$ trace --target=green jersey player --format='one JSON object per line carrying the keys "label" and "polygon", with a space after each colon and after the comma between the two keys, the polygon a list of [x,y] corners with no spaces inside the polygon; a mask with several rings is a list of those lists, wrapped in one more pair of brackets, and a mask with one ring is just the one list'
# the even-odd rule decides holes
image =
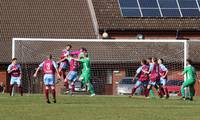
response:
{"label": "green jersey player", "polygon": [[181,90],[182,97],[184,100],[189,98],[186,97],[185,90],[186,89],[184,88],[189,87],[189,92],[190,96],[189,99],[192,100],[193,100],[193,96],[195,95],[195,91],[194,87],[196,80],[197,77],[195,68],[191,65],[192,63],[193,62],[189,59],[187,59],[187,63],[186,63],[187,65],[184,69],[184,70],[181,75],[185,75],[186,73],[186,81],[183,82],[181,89]]}
{"label": "green jersey player", "polygon": [[91,83],[90,78],[91,80],[91,73],[90,64],[90,60],[87,53],[84,53],[84,57],[78,60],[78,61],[82,63],[83,67],[82,73],[79,79],[82,83],[82,84],[87,86],[88,90],[91,94],[91,96],[95,96],[95,94],[93,86]]}

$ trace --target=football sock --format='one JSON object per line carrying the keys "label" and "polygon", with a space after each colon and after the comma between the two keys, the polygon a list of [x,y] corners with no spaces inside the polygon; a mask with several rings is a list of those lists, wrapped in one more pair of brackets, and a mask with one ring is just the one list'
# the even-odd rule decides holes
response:
{"label": "football sock", "polygon": [[12,96],[12,92],[13,88],[14,85],[10,85],[10,96]]}
{"label": "football sock", "polygon": [[23,96],[23,90],[22,86],[20,86],[18,87],[20,92],[21,96]]}

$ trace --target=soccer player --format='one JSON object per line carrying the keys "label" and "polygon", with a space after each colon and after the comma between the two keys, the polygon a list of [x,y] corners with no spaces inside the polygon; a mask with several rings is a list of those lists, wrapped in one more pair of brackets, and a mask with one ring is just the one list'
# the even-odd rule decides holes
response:
{"label": "soccer player", "polygon": [[[70,56],[66,59],[69,61],[70,66],[70,70],[64,81],[70,83],[71,87],[71,95],[73,95],[75,90],[75,82],[78,78],[78,73],[77,73],[79,65],[78,64],[77,60],[74,58]],[[66,93],[70,92],[67,90],[68,88],[68,86],[66,86],[66,92]]]}
{"label": "soccer player", "polygon": [[14,85],[17,84],[20,92],[22,97],[23,95],[23,91],[21,83],[22,73],[21,67],[20,64],[17,64],[17,58],[13,58],[12,61],[13,62],[9,65],[7,70],[8,74],[12,75],[11,76],[10,85],[10,96],[12,96],[12,93]]}
{"label": "soccer player", "polygon": [[185,99],[189,99],[186,97],[185,90],[186,89],[184,88],[189,87],[189,93],[190,95],[189,100],[193,101],[191,100],[193,100],[193,96],[195,95],[195,91],[194,87],[197,77],[196,71],[194,67],[192,65],[192,61],[189,59],[187,59],[186,65],[187,65],[184,69],[184,70],[181,75],[185,75],[186,73],[186,81],[183,82],[181,89],[182,99],[187,100]]}
{"label": "soccer player", "polygon": [[[153,65],[152,61],[152,57],[148,57],[150,58],[147,58],[147,62],[149,67]],[[155,96],[154,92],[151,88],[149,92],[150,94],[150,96],[154,98]],[[157,91],[158,89],[157,85],[156,87],[155,85],[156,89]]]}
{"label": "soccer player", "polygon": [[58,71],[56,62],[52,60],[52,55],[47,56],[47,59],[42,62],[36,70],[33,76],[36,77],[37,77],[37,74],[40,69],[42,69],[44,75],[43,79],[45,86],[45,91],[46,101],[47,103],[51,103],[49,99],[49,87],[50,87],[52,91],[53,101],[55,104],[56,102],[56,98],[55,83],[56,79],[55,74],[56,72],[57,74],[58,79],[60,79],[60,76]]}
{"label": "soccer player", "polygon": [[57,63],[59,64],[58,72],[59,70],[60,77],[63,73],[63,77],[65,80],[66,74],[67,73],[65,73],[67,69],[68,65],[68,62],[65,58],[69,56],[71,51],[70,51],[72,47],[69,43],[64,50],[63,49],[62,53],[60,57],[60,59]]}
{"label": "soccer player", "polygon": [[[151,90],[153,86],[154,87],[156,88],[158,80],[159,81],[160,80],[159,67],[158,63],[157,58],[153,57],[152,60],[152,64],[149,69],[149,72],[146,73],[149,73],[150,80],[148,84],[147,88],[145,92],[145,96],[148,98],[150,88]],[[164,94],[162,89],[159,87],[160,95],[160,97],[163,97],[163,93]]]}
{"label": "soccer player", "polygon": [[147,61],[146,60],[142,60],[141,62],[141,66],[137,69],[135,76],[133,78],[133,82],[135,80],[138,75],[139,78],[134,87],[132,90],[132,92],[130,96],[130,97],[133,96],[133,95],[137,89],[138,88],[141,86],[145,86],[143,87],[146,88],[148,83],[149,78],[147,73],[149,70],[149,66],[147,65]]}
{"label": "soccer player", "polygon": [[91,78],[90,79],[91,75],[90,71],[91,73],[90,64],[90,60],[88,56],[88,53],[84,53],[84,58],[82,58],[76,61],[82,62],[80,63],[83,65],[83,69],[81,75],[79,79],[82,83],[82,84],[87,86],[89,93],[90,91],[91,96],[95,96],[95,93],[93,85],[92,85],[90,80]]}
{"label": "soccer player", "polygon": [[159,85],[160,84],[161,85],[161,89],[165,89],[163,90],[164,92],[164,96],[165,94],[167,100],[169,97],[168,88],[166,86],[167,78],[168,70],[163,64],[164,60],[163,59],[159,59],[158,61],[159,67],[160,81]]}

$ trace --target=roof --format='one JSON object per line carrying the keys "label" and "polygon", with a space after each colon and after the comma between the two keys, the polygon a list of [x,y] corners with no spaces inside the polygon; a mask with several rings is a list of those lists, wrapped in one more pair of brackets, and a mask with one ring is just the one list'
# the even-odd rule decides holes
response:
{"label": "roof", "polygon": [[3,50],[0,54],[0,62],[9,62],[11,58],[11,41],[13,37],[22,38],[68,38],[89,39],[96,38],[88,5],[87,0],[29,0],[4,0],[0,3],[1,5],[0,16],[0,42],[1,42],[0,46],[1,50]]}
{"label": "roof", "polygon": [[122,17],[119,5],[118,0],[92,0],[95,10],[100,31],[107,30],[123,30],[121,31],[128,30],[146,30],[144,31],[153,30],[157,31],[160,30],[164,31],[185,30],[200,30],[200,17],[192,17],[186,18],[175,17],[177,18],[169,17],[134,17]]}

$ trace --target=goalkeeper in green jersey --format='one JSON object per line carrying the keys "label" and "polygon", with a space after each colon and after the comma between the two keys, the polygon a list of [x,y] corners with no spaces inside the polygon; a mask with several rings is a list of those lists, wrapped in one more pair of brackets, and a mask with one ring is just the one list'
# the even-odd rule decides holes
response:
{"label": "goalkeeper in green jersey", "polygon": [[95,93],[93,85],[92,86],[90,79],[91,79],[91,75],[90,71],[91,73],[90,64],[90,60],[88,56],[88,53],[84,53],[84,57],[83,57],[76,61],[82,62],[80,63],[84,66],[83,67],[82,73],[79,79],[82,83],[83,86],[86,85],[88,89],[89,93],[90,91],[91,96],[95,96]]}
{"label": "goalkeeper in green jersey", "polygon": [[[186,79],[183,83],[181,89],[182,99],[187,100],[185,99],[193,100],[193,96],[195,95],[195,91],[194,87],[197,77],[195,68],[192,66],[192,61],[189,59],[187,59],[187,61],[186,65],[187,65],[184,69],[184,70],[181,75],[185,75],[186,73]],[[189,87],[189,97],[187,97],[187,93],[186,95],[185,90],[186,87]]]}

